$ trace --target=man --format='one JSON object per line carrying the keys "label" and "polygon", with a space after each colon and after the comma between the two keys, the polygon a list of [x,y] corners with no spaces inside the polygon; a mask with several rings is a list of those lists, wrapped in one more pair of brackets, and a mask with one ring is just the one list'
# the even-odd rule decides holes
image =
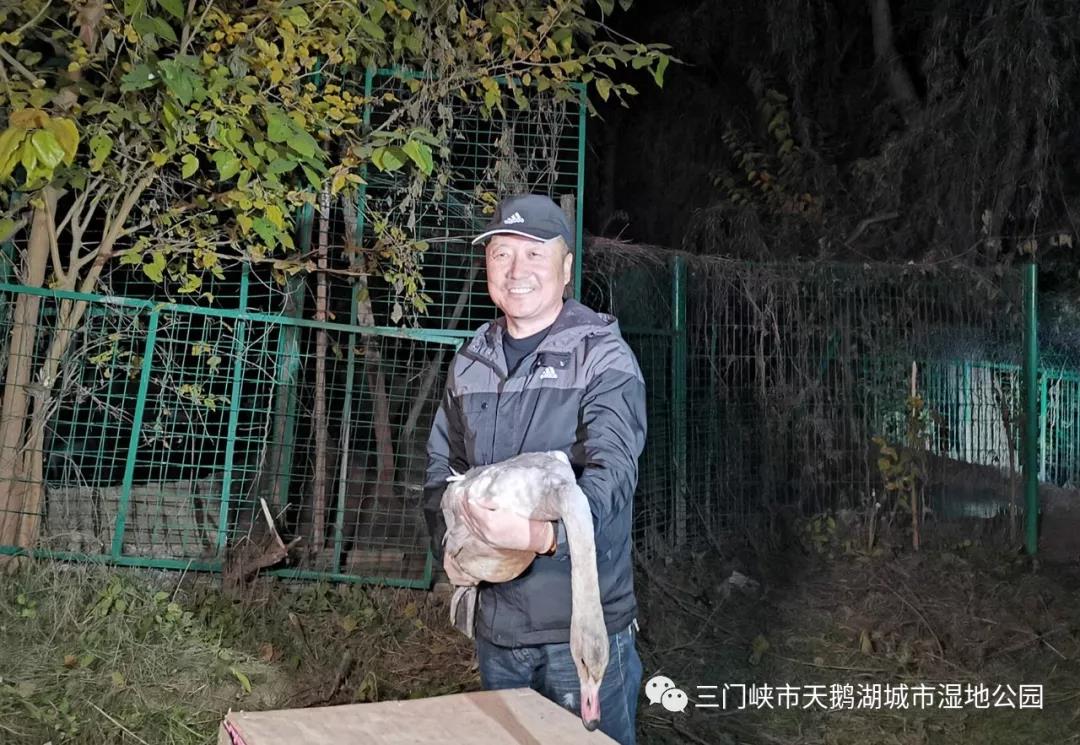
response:
{"label": "man", "polygon": [[[593,514],[599,584],[610,643],[609,662],[600,690],[601,730],[622,744],[633,743],[642,666],[635,647],[637,605],[633,585],[631,553],[632,504],[646,431],[644,382],[636,359],[620,334],[617,321],[563,296],[572,276],[574,235],[564,213],[546,196],[522,195],[503,200],[486,230],[472,242],[485,244],[488,293],[504,315],[480,328],[452,360],[446,391],[428,442],[425,511],[435,551],[454,584],[476,584],[441,550],[446,526],[439,506],[451,468],[461,473],[474,466],[500,462],[521,453],[560,450],[568,455]],[[560,522],[533,521],[486,505],[470,504],[466,522],[477,536],[496,547],[533,550],[538,556],[521,576],[504,584],[481,584],[475,631],[481,679],[485,689],[530,687],[577,714],[579,683],[570,651],[571,579],[566,534]]]}

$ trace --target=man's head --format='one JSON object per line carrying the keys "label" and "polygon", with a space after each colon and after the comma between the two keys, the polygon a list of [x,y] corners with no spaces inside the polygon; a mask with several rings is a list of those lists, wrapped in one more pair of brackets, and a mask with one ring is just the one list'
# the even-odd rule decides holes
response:
{"label": "man's head", "polygon": [[492,220],[483,233],[475,238],[473,243],[486,242],[485,250],[488,290],[493,302],[505,313],[510,334],[518,338],[538,332],[553,323],[562,308],[564,290],[571,278],[574,234],[564,213],[549,198],[539,195],[524,195],[505,199],[498,207]]}

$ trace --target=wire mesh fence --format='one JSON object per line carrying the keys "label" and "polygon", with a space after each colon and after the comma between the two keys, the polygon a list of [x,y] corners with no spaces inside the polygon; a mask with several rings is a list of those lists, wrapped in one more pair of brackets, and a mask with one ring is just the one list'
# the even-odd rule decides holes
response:
{"label": "wire mesh fence", "polygon": [[[786,509],[803,515],[889,503],[904,468],[916,470],[927,512],[941,517],[992,516],[1022,508],[1022,282],[1018,272],[987,276],[974,271],[901,265],[753,264],[693,256],[595,239],[586,256],[586,299],[619,318],[628,341],[638,355],[649,387],[650,431],[637,500],[636,543],[644,551],[716,540],[718,536],[753,528]],[[1048,364],[1038,369],[1041,394],[1039,469],[1044,482],[1073,485],[1078,461],[1074,435],[1079,418],[1075,373]],[[921,454],[900,464],[901,452]]]}
{"label": "wire mesh fence", "polygon": [[[27,372],[26,421],[0,455],[15,477],[4,481],[2,499],[7,553],[28,546],[19,539],[41,530],[33,545],[49,556],[108,559],[123,564],[221,569],[225,548],[266,540],[263,502],[280,534],[302,537],[301,551],[309,558],[290,573],[363,578],[420,585],[429,582],[431,572],[416,486],[424,458],[414,449],[380,453],[374,441],[414,442],[438,400],[438,389],[418,398],[415,380],[443,362],[453,342],[423,337],[414,332],[309,321],[288,316],[164,304],[151,301],[44,291],[4,285],[3,318],[11,319],[2,338],[26,341],[21,348],[3,350],[9,376],[19,367]],[[320,422],[303,410],[310,384],[312,333],[326,334],[334,351],[323,394],[334,403]],[[61,322],[81,307],[86,320],[75,325]],[[320,480],[307,463],[315,459],[325,469]],[[74,329],[69,341],[60,348],[65,328]],[[50,379],[51,359],[58,373]]]}

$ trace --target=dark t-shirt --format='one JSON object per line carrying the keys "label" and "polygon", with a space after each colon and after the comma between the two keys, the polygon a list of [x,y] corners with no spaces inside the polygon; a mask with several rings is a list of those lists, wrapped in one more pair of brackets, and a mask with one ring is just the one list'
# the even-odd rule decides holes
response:
{"label": "dark t-shirt", "polygon": [[508,375],[513,375],[521,360],[536,350],[550,330],[551,325],[537,333],[520,339],[513,338],[507,330],[503,335],[503,348],[506,359]]}

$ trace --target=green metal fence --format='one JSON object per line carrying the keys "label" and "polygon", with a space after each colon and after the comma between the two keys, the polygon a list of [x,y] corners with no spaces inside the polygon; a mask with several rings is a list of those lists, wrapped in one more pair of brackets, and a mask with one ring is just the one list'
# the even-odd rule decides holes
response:
{"label": "green metal fence", "polygon": [[[127,565],[220,570],[226,546],[241,545],[248,534],[261,533],[261,499],[266,501],[282,533],[292,534],[300,517],[291,514],[289,504],[301,490],[290,484],[291,468],[280,456],[289,442],[276,436],[303,429],[302,414],[288,409],[309,354],[288,341],[294,331],[318,330],[332,335],[336,344],[350,347],[379,345],[390,406],[417,405],[409,381],[416,371],[453,344],[409,329],[367,328],[270,314],[3,286],[4,317],[10,318],[18,298],[39,297],[38,315],[33,319],[35,346],[3,358],[20,360],[34,370],[43,369],[49,339],[56,339],[58,307],[86,304],[86,315],[65,356],[62,376],[33,400],[46,406],[32,415],[32,426],[42,426],[46,433],[40,453],[23,451],[20,458],[40,457],[42,534],[38,555],[101,560]],[[325,508],[328,521],[308,570],[282,570],[284,574],[379,579],[420,586],[430,580],[430,568],[420,523],[408,519],[418,505],[395,480],[382,498],[362,505],[353,492],[369,477],[360,470],[355,479],[332,482]],[[374,422],[360,382],[342,397],[353,406],[342,441],[367,437]],[[342,461],[341,473],[354,474]]]}
{"label": "green metal fence", "polygon": [[[636,506],[635,540],[645,553],[710,540],[756,527],[786,510],[801,514],[867,506],[886,500],[877,436],[893,446],[906,443],[913,366],[916,392],[926,404],[920,431],[927,504],[936,516],[992,516],[1012,508],[1023,511],[1024,293],[1021,272],[1011,271],[998,278],[963,269],[906,265],[751,264],[710,257],[697,257],[597,240],[586,255],[586,300],[616,315],[642,366],[649,389],[649,434]],[[1080,453],[1075,437],[1080,420],[1078,373],[1048,364],[1038,369],[1037,471],[1045,482],[1075,486]]]}

